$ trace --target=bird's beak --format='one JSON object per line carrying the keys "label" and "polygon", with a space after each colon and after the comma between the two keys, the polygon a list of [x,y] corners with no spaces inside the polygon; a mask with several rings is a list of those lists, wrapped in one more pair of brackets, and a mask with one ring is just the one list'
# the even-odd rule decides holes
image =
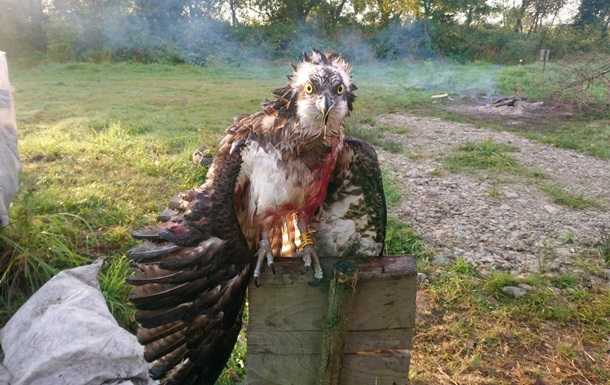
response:
{"label": "bird's beak", "polygon": [[325,93],[322,97],[321,103],[318,106],[323,117],[325,126],[327,123],[328,117],[330,112],[334,106],[334,102],[331,96],[326,94]]}

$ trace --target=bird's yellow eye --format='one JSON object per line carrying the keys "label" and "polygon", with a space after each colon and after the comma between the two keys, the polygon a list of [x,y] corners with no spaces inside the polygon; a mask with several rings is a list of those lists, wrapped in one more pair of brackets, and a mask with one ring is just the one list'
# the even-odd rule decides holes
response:
{"label": "bird's yellow eye", "polygon": [[338,95],[339,95],[343,94],[345,90],[343,85],[341,84],[337,86],[336,91]]}
{"label": "bird's yellow eye", "polygon": [[311,94],[313,92],[313,88],[312,84],[308,82],[307,84],[306,82],[305,89],[304,87],[306,93],[309,94]]}

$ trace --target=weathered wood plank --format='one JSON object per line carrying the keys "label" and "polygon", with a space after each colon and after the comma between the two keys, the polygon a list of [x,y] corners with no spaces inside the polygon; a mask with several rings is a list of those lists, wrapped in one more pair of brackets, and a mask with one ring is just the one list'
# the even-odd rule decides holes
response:
{"label": "weathered wood plank", "polygon": [[267,354],[289,355],[294,354],[320,354],[321,348],[320,342],[323,334],[321,330],[313,331],[271,330],[249,330],[247,335],[248,339],[248,354],[254,353]]}
{"label": "weathered wood plank", "polygon": [[248,351],[247,364],[247,385],[315,385],[317,381],[317,376],[320,359],[320,355],[309,355],[305,354],[297,355],[262,354],[258,353],[252,354]]}
{"label": "weathered wood plank", "polygon": [[[248,331],[248,353],[275,354],[285,355],[296,354],[320,354],[321,346],[322,331],[292,331],[272,330],[260,331]],[[348,331],[344,350],[345,354],[379,350],[380,349],[404,349],[410,347],[413,329],[403,329],[374,330],[364,331]]]}
{"label": "weathered wood plank", "polygon": [[[323,331],[328,315],[328,280],[318,286],[310,286],[311,275],[299,273],[302,269],[300,260],[292,260],[276,265],[276,275],[265,273],[262,278],[262,287],[249,290],[250,318],[248,329],[248,346],[247,369],[249,385],[301,385],[318,384]],[[357,290],[348,317],[340,385],[399,385],[406,384],[414,325],[416,280],[415,261],[409,257],[387,257],[359,266]],[[336,260],[328,258],[322,261],[327,273]]]}
{"label": "weathered wood plank", "polygon": [[359,290],[354,302],[352,310],[353,314],[350,321],[349,330],[379,330],[410,327],[414,324],[415,308],[414,294],[416,290],[416,278],[410,279],[402,279],[398,277],[387,279],[363,280],[359,285]]}
{"label": "weathered wood plank", "polygon": [[[254,353],[248,352],[247,385],[314,385],[318,384],[317,371],[320,359],[320,354],[302,355],[285,355]],[[391,354],[365,355],[345,354],[343,360],[343,367],[340,385],[406,385],[408,381],[408,375],[410,356],[410,351],[404,349],[402,352]]]}
{"label": "weathered wood plank", "polygon": [[356,264],[350,261],[341,261],[336,263],[331,274],[330,284],[328,298],[329,302],[325,326],[323,332],[321,354],[321,362],[319,380],[319,385],[339,385],[340,378],[342,370],[343,352],[346,341],[351,312],[358,283],[358,276]]}
{"label": "weathered wood plank", "polygon": [[341,385],[404,385],[408,384],[408,375],[410,360],[410,350],[404,350],[390,354],[366,355],[358,355],[348,354],[344,356],[344,366],[343,375],[341,379]]}
{"label": "weathered wood plank", "polygon": [[249,304],[251,311],[256,310],[256,316],[250,318],[248,327],[250,331],[274,330],[295,331],[320,331],[323,325],[328,301],[325,287],[315,287],[308,285],[306,280],[299,281],[297,277],[288,284],[284,285],[278,283],[278,274],[271,279],[265,274],[261,278],[262,286],[258,288],[251,287],[249,291]]}
{"label": "weathered wood plank", "polygon": [[413,328],[405,328],[403,329],[369,330],[370,331],[353,331],[349,332],[344,349],[345,354],[380,350],[383,349],[410,349],[414,332]]}

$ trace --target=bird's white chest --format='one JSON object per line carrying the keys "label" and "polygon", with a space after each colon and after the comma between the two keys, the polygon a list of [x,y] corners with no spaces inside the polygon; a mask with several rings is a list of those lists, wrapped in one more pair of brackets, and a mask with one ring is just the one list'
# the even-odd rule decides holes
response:
{"label": "bird's white chest", "polygon": [[241,181],[248,190],[248,210],[252,216],[271,214],[278,211],[297,209],[303,206],[306,200],[308,187],[314,182],[314,176],[311,170],[299,160],[283,160],[280,152],[271,146],[263,147],[253,141],[242,151],[242,168],[240,174]]}

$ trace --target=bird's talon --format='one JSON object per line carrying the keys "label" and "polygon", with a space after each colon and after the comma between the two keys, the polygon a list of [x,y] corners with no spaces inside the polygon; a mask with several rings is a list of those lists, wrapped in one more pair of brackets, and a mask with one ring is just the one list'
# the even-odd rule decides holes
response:
{"label": "bird's talon", "polygon": [[323,278],[323,271],[321,269],[314,271],[314,279],[318,280],[322,280]]}
{"label": "bird's talon", "polygon": [[302,260],[303,258],[304,266],[307,268],[311,267],[312,263],[311,257],[309,253],[307,252],[306,251],[303,255]]}
{"label": "bird's talon", "polygon": [[266,258],[268,266],[270,266],[275,275],[273,264],[273,257],[268,239],[266,235],[267,234],[263,234],[257,254],[257,259],[254,272],[255,286],[260,288],[260,279],[261,271],[263,267],[263,262]]}

